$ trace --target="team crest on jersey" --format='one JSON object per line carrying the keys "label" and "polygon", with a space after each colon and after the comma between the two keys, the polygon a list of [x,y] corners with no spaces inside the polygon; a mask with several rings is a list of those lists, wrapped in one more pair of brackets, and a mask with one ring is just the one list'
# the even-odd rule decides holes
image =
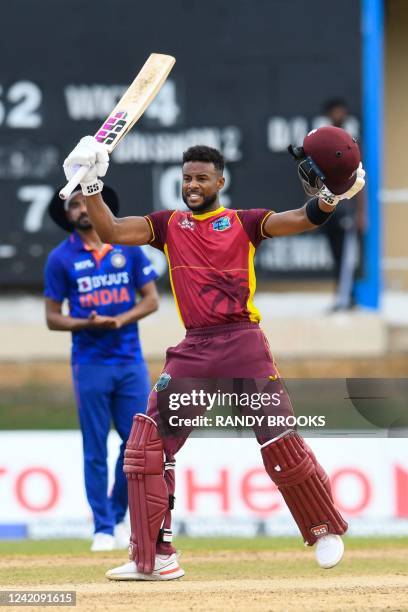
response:
{"label": "team crest on jersey", "polygon": [[221,217],[212,222],[212,226],[215,231],[219,231],[221,232],[226,230],[230,228],[231,227],[231,223],[229,217]]}
{"label": "team crest on jersey", "polygon": [[167,388],[168,385],[171,379],[171,377],[168,373],[164,372],[163,371],[159,378],[154,387],[154,389],[158,392],[162,391]]}
{"label": "team crest on jersey", "polygon": [[126,258],[122,253],[118,252],[114,252],[111,257],[111,264],[116,268],[123,268],[126,264]]}
{"label": "team crest on jersey", "polygon": [[195,227],[195,223],[187,218],[182,219],[184,220],[179,221],[178,225],[182,228],[184,229],[188,229],[192,231],[194,231]]}

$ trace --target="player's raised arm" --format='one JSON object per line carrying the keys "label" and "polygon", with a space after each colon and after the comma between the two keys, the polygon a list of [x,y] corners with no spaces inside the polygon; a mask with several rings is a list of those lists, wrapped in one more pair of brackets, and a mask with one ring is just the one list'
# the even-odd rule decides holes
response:
{"label": "player's raised arm", "polygon": [[338,203],[344,199],[352,199],[365,185],[365,172],[362,167],[359,148],[355,140],[343,129],[330,126],[314,130],[305,137],[302,147],[289,147],[289,151],[298,162],[298,174],[306,193],[312,197],[302,208],[269,215],[264,224],[263,231],[268,236],[281,236],[295,234],[314,229],[326,222],[334,211]]}
{"label": "player's raised arm", "polygon": [[82,179],[80,185],[83,193],[87,198],[87,210],[92,223],[102,242],[127,245],[141,245],[149,243],[152,237],[150,225],[144,217],[132,217],[118,218],[113,215],[109,208],[104,202],[101,195],[103,184],[100,178],[106,175],[109,164],[109,156],[105,147],[92,136],[85,136],[77,145],[64,161],[64,170],[67,180],[71,179],[79,166],[85,166],[89,169]]}
{"label": "player's raised arm", "polygon": [[[264,233],[272,237],[292,235],[315,229],[327,221],[334,212],[338,203],[342,199],[350,199],[364,187],[365,182],[364,178],[365,172],[362,168],[358,168],[356,182],[350,190],[340,196],[335,196],[326,189],[326,196],[320,193],[320,198],[313,198],[307,202],[304,206],[298,209],[271,214],[264,223]],[[328,204],[328,200],[332,202]]]}
{"label": "player's raised arm", "polygon": [[141,245],[148,244],[152,238],[152,234],[149,223],[144,217],[134,216],[119,218],[115,217],[103,200],[100,194],[87,197],[87,210],[92,223],[97,233],[103,242],[112,244],[133,245]]}
{"label": "player's raised arm", "polygon": [[264,234],[270,237],[286,236],[296,234],[315,229],[320,225],[325,222],[334,211],[334,207],[329,206],[322,201],[315,198],[301,208],[282,212],[269,215],[264,224],[263,228]]}

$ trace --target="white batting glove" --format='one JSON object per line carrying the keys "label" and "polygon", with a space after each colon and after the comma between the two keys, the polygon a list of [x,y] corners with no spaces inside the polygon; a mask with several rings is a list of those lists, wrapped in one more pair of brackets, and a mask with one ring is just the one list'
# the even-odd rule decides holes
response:
{"label": "white batting glove", "polygon": [[100,143],[92,136],[85,136],[79,142],[65,160],[63,166],[65,175],[68,181],[73,176],[80,166],[85,166],[89,168],[88,172],[84,176],[80,184],[84,195],[91,195],[102,191],[104,185],[98,178],[105,176],[109,165],[109,156],[104,146]]}
{"label": "white batting glove", "polygon": [[354,183],[350,189],[346,192],[342,194],[338,195],[333,194],[325,185],[319,193],[319,198],[327,204],[334,207],[337,205],[340,200],[346,199],[350,199],[356,195],[365,185],[365,171],[362,166],[361,161],[356,172],[356,179]]}

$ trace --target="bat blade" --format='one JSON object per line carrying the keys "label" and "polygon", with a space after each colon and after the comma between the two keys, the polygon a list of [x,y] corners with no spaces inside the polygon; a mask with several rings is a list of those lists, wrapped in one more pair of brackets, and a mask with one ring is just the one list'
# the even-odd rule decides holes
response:
{"label": "bat blade", "polygon": [[162,86],[175,63],[175,58],[168,55],[152,53],[134,80],[115,107],[110,115],[95,135],[96,139],[105,145],[109,153],[113,150],[116,145],[120,140],[133,126],[141,116],[157,94]]}
{"label": "bat blade", "polygon": [[[109,154],[138,120],[155,97],[164,83],[176,61],[173,56],[162,54],[152,53],[136,77],[95,135],[95,139],[105,146]],[[66,199],[72,192],[86,173],[86,168],[80,167],[63,189],[59,193],[60,199]]]}

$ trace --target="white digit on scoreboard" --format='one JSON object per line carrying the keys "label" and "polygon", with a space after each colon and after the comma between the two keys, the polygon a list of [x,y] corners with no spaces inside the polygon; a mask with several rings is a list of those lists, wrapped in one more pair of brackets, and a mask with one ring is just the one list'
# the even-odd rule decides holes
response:
{"label": "white digit on scoreboard", "polygon": [[0,125],[4,124],[8,127],[22,129],[34,129],[42,126],[42,117],[40,113],[40,109],[42,101],[42,93],[38,85],[30,81],[17,81],[5,92],[0,84],[0,96],[4,95],[5,101],[14,104],[9,110],[6,110],[4,101],[0,99]]}
{"label": "white digit on scoreboard", "polygon": [[180,109],[176,99],[176,87],[174,81],[168,80],[162,87],[158,95],[146,110],[145,112],[145,116],[151,119],[156,119],[160,125],[168,127],[175,124],[180,113]]}
{"label": "white digit on scoreboard", "polygon": [[40,231],[42,227],[44,214],[53,195],[54,191],[52,187],[48,185],[26,185],[18,189],[17,196],[23,203],[30,203],[23,220],[23,228],[26,232],[33,233]]}

